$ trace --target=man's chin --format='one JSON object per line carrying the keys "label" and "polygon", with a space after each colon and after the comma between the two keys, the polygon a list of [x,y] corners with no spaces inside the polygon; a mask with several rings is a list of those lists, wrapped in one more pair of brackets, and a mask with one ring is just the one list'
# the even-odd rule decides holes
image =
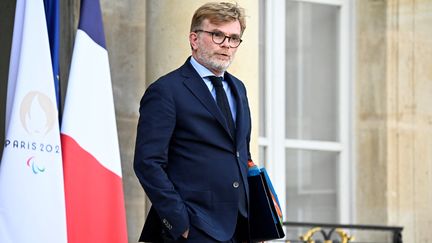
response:
{"label": "man's chin", "polygon": [[210,60],[212,59],[202,59],[202,64],[208,68],[209,69],[221,73],[225,72],[230,65],[231,63],[228,61],[214,60],[216,59]]}
{"label": "man's chin", "polygon": [[217,70],[221,72],[223,72],[227,70],[227,69],[230,65],[230,63],[212,63],[212,65],[213,69]]}
{"label": "man's chin", "polygon": [[220,66],[216,66],[215,68],[215,66],[211,69],[218,71],[216,72],[222,73],[226,71],[228,67],[222,66],[224,67]]}

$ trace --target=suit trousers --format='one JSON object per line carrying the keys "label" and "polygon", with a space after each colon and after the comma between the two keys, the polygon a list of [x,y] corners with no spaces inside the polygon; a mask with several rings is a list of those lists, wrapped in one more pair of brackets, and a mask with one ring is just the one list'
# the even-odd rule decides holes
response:
{"label": "suit trousers", "polygon": [[241,243],[245,242],[249,243],[248,236],[249,236],[248,229],[248,223],[246,218],[245,218],[239,213],[235,232],[231,240],[225,241],[218,241],[211,237],[203,231],[199,229],[192,225],[190,226],[188,238],[181,238],[174,241],[169,235],[162,231],[162,236],[163,242],[160,243]]}

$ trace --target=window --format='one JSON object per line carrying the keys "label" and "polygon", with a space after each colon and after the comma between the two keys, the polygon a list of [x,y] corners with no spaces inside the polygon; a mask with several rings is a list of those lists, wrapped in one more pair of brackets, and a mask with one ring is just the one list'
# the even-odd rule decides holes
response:
{"label": "window", "polygon": [[348,0],[315,0],[293,1],[276,0],[274,1],[261,1],[262,7],[261,40],[262,44],[260,96],[260,131],[259,135],[260,157],[270,174],[284,210],[284,220],[308,222],[347,223],[352,220],[352,166],[350,137],[351,115],[350,54],[349,40],[350,20],[350,8]]}

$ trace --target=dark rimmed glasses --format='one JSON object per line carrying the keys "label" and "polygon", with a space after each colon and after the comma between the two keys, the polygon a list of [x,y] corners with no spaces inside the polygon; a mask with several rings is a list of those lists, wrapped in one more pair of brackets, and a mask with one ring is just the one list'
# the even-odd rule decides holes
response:
{"label": "dark rimmed glasses", "polygon": [[232,48],[236,48],[241,44],[242,40],[239,36],[226,36],[223,32],[219,31],[215,31],[211,32],[212,31],[198,30],[193,31],[196,32],[202,32],[207,33],[212,35],[212,41],[216,44],[220,45],[221,44],[227,39],[228,39],[229,46]]}

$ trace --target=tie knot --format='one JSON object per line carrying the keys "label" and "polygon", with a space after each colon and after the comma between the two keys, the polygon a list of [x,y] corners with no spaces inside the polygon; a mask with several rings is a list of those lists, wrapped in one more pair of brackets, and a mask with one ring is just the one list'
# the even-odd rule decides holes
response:
{"label": "tie knot", "polygon": [[223,78],[222,77],[212,76],[208,76],[208,77],[212,83],[214,85],[212,86],[218,87],[222,87],[222,82]]}

